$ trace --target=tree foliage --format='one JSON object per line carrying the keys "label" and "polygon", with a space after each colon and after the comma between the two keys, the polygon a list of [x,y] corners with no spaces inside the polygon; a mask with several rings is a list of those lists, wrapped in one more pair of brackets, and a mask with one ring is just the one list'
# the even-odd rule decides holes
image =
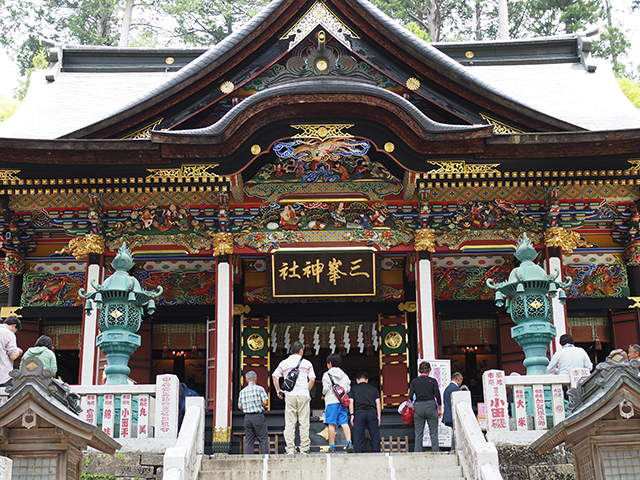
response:
{"label": "tree foliage", "polygon": [[7,120],[14,112],[17,108],[20,102],[16,98],[9,96],[0,97],[0,124]]}
{"label": "tree foliage", "polygon": [[618,83],[620,87],[623,92],[627,97],[636,107],[640,109],[640,83],[636,83],[632,80],[628,78],[618,78]]}
{"label": "tree foliage", "polygon": [[[247,0],[240,2],[229,0],[137,0],[133,2],[125,0],[0,0],[0,45],[5,46],[18,65],[23,76],[31,66],[31,60],[39,49],[39,37],[65,44],[111,46],[118,45],[121,37],[128,38],[128,45],[163,46],[173,45],[210,46],[219,42],[258,11],[269,0]],[[121,31],[124,19],[125,32]]]}

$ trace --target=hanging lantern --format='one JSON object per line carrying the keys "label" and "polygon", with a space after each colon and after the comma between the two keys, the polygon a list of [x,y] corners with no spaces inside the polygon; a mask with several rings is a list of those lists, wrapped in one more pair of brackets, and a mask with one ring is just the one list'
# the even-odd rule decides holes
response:
{"label": "hanging lantern", "polygon": [[596,332],[596,327],[594,326],[592,326],[592,334],[594,338],[595,348],[595,350],[600,351],[602,350],[602,346],[601,341],[599,337]]}
{"label": "hanging lantern", "polygon": [[489,353],[491,352],[491,348],[489,343],[487,339],[485,337],[483,340],[484,351],[487,353]]}
{"label": "hanging lantern", "polygon": [[191,350],[191,357],[197,357],[198,353],[198,348],[196,344],[193,344]]}
{"label": "hanging lantern", "polygon": [[169,353],[168,344],[164,344],[163,348],[162,355],[163,358],[167,358],[169,357]]}
{"label": "hanging lantern", "polygon": [[338,351],[339,355],[341,356],[345,356],[346,354],[346,350],[344,344],[345,343],[340,343],[340,345]]}

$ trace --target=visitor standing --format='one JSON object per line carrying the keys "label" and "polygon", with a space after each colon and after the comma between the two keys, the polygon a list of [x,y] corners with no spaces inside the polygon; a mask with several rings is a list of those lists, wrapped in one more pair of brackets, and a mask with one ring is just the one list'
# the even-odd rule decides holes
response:
{"label": "visitor standing", "polygon": [[628,360],[640,360],[640,345],[636,344],[629,345],[627,356],[628,354]]}
{"label": "visitor standing", "polygon": [[4,324],[0,324],[0,387],[10,386],[12,380],[9,374],[14,368],[13,362],[22,355],[23,351],[17,346],[16,339],[16,333],[21,330],[21,322],[19,318],[15,316],[10,316],[5,319]]}
{"label": "visitor standing", "polygon": [[[310,391],[313,387],[316,376],[313,366],[310,361],[303,359],[304,347],[300,341],[295,341],[291,346],[291,355],[280,363],[272,375],[274,383],[278,396],[285,399],[285,425],[284,434],[287,454],[294,454],[296,449],[295,442],[295,432],[296,424],[299,424],[300,440],[300,453],[306,454],[310,452],[310,439],[309,435],[310,421]],[[299,371],[292,391],[285,391],[281,389],[280,378],[290,378],[289,373],[295,369]]]}
{"label": "visitor standing", "polygon": [[571,334],[564,334],[560,336],[559,342],[562,347],[562,349],[555,352],[547,368],[549,374],[568,374],[570,370],[578,368],[585,368],[591,371],[593,365],[586,351],[580,347],[576,347],[574,339]]}
{"label": "visitor standing", "polygon": [[54,352],[52,351],[53,345],[52,339],[48,336],[42,334],[37,340],[34,347],[29,348],[24,354],[21,360],[20,367],[24,363],[25,359],[32,357],[38,357],[43,364],[43,368],[52,371],[54,376],[57,372],[57,360]]}
{"label": "visitor standing", "polygon": [[353,453],[354,449],[351,439],[351,432],[348,423],[348,407],[342,406],[340,400],[333,389],[333,385],[339,385],[344,389],[345,393],[349,393],[351,385],[350,379],[343,370],[339,368],[341,361],[340,355],[333,353],[328,356],[326,360],[328,371],[324,373],[322,380],[322,392],[324,396],[325,404],[325,418],[324,422],[328,429],[329,453],[335,453],[335,446],[336,426],[340,426],[343,430],[345,438],[347,442],[345,448],[348,453]]}
{"label": "visitor standing", "polygon": [[[444,411],[442,419],[445,426],[453,427],[453,415],[451,398],[451,394],[457,391],[460,391],[463,380],[463,375],[456,371],[451,378],[451,382],[444,391],[443,396]],[[454,433],[453,431],[451,442],[451,451],[455,450]]]}
{"label": "visitor standing", "polygon": [[440,391],[437,381],[428,375],[431,371],[431,365],[427,362],[421,362],[419,366],[419,376],[411,381],[409,395],[409,399],[414,401],[414,423],[415,441],[414,452],[423,452],[423,438],[425,421],[427,421],[429,427],[431,440],[431,450],[435,452],[439,450],[438,427],[438,418],[442,416],[443,412]]}
{"label": "visitor standing", "polygon": [[355,453],[363,453],[363,444],[365,429],[369,430],[370,435],[372,442],[372,452],[380,452],[380,433],[381,411],[381,402],[379,390],[368,383],[369,379],[368,375],[366,371],[360,371],[356,377],[356,384],[351,389],[350,393],[351,401],[349,405],[351,424],[353,427],[353,441]]}
{"label": "visitor standing", "polygon": [[248,385],[239,392],[238,407],[244,414],[245,450],[246,454],[254,454],[254,443],[257,438],[262,454],[269,454],[268,439],[268,429],[266,419],[263,412],[268,404],[268,398],[265,389],[261,386],[257,385],[257,375],[255,371],[249,371],[244,375]]}

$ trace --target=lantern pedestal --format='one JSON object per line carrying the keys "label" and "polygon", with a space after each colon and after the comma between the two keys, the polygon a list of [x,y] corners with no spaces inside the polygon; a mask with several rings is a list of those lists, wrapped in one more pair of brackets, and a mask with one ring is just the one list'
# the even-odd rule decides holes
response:
{"label": "lantern pedestal", "polygon": [[140,335],[124,330],[116,330],[112,329],[98,335],[96,344],[106,356],[107,365],[104,370],[107,377],[105,385],[128,385],[127,378],[131,371],[128,365],[130,357],[141,344],[141,339]]}
{"label": "lantern pedestal", "polygon": [[522,321],[517,325],[511,328],[511,336],[523,349],[525,356],[523,364],[525,366],[527,375],[546,375],[549,361],[546,355],[548,346],[555,337],[556,333],[556,328],[552,324],[545,320],[530,320],[528,321]]}

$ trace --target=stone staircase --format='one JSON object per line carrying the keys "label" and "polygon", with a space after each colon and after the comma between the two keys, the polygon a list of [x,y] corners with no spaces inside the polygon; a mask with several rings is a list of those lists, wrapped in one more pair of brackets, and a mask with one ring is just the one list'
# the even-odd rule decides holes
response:
{"label": "stone staircase", "polygon": [[354,454],[338,453],[334,454],[314,453],[307,455],[272,455],[268,456],[254,455],[218,455],[203,459],[198,480],[417,480],[464,480],[461,468],[455,453],[427,453],[374,453]]}

